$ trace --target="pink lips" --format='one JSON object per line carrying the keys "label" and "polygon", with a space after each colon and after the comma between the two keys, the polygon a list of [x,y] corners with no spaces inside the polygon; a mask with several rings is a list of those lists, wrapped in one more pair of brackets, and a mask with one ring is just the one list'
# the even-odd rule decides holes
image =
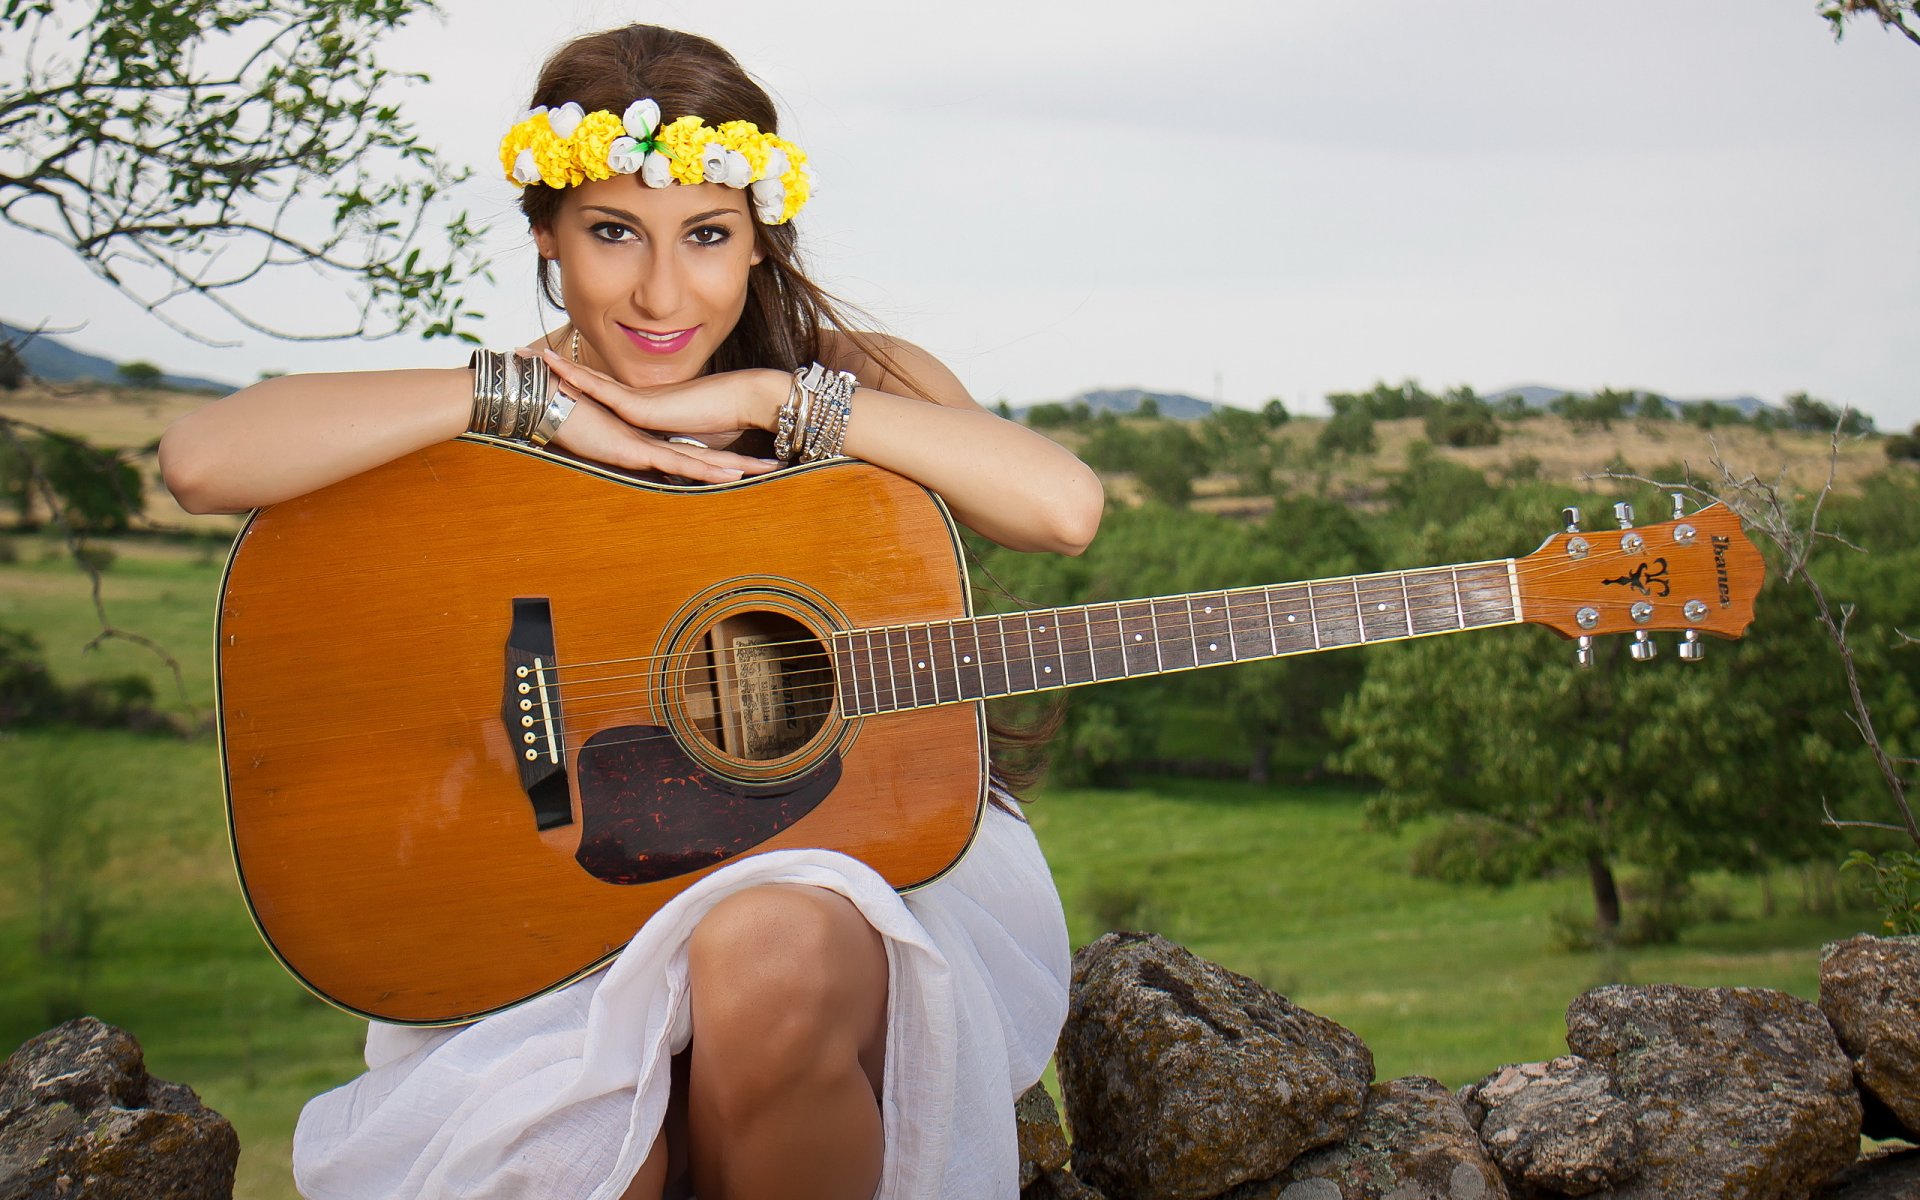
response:
{"label": "pink lips", "polygon": [[672,333],[670,337],[662,337],[622,325],[621,329],[635,346],[649,354],[670,355],[683,349],[689,344],[700,327],[694,327]]}

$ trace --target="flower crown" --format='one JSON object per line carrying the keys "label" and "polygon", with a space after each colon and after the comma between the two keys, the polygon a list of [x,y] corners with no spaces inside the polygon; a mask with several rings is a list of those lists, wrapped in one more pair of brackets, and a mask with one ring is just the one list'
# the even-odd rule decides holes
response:
{"label": "flower crown", "polygon": [[577,103],[535,108],[506,133],[499,153],[507,178],[521,187],[538,183],[557,188],[636,173],[648,188],[710,182],[750,191],[756,214],[763,224],[778,225],[790,220],[809,200],[814,181],[804,153],[791,143],[746,121],[730,121],[709,129],[698,116],[685,115],[662,127],[660,106],[651,98],[636,101],[619,117],[604,109],[588,113]]}

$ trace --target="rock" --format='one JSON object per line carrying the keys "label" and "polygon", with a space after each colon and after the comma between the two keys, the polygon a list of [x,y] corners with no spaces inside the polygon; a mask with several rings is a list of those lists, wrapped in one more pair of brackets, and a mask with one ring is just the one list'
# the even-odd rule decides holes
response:
{"label": "rock", "polygon": [[67,1023],[25,1042],[0,1068],[0,1200],[229,1200],[240,1146],[227,1119],[202,1106],[190,1087],[149,1078],[138,1043],[124,1032],[87,1016]]}
{"label": "rock", "polygon": [[1826,1021],[1812,1004],[1780,992],[1762,989],[1615,985],[1596,989],[1575,1000],[1567,1015],[1569,1050],[1606,1068],[1620,1097],[1634,1110],[1638,1168],[1631,1179],[1601,1194],[1613,1200],[1665,1200],[1669,1197],[1714,1197],[1718,1200],[1801,1200],[1857,1157],[1861,1110],[1849,1063]]}
{"label": "rock", "polygon": [[1020,1194],[1020,1200],[1107,1200],[1103,1194],[1065,1170],[1050,1170],[1041,1173],[1031,1185],[1024,1186]]}
{"label": "rock", "polygon": [[1019,1184],[1024,1191],[1043,1173],[1064,1168],[1070,1153],[1058,1111],[1050,1095],[1041,1084],[1036,1083],[1016,1101],[1015,1110],[1019,1155]]}
{"label": "rock", "polygon": [[1235,1188],[1219,1200],[1507,1200],[1508,1190],[1453,1094],[1435,1080],[1414,1076],[1372,1086],[1361,1118],[1342,1142],[1303,1155],[1279,1178]]}
{"label": "rock", "polygon": [[1201,1200],[1248,1181],[1274,1177],[1303,1152],[1344,1138],[1361,1113],[1373,1071],[1372,1055],[1353,1032],[1290,1003],[1284,997],[1153,935],[1110,933],[1075,953],[1069,1013],[1055,1060],[1074,1141],[1073,1174],[1117,1200]]}
{"label": "rock", "polygon": [[1920,1141],[1920,936],[1886,938],[1862,935],[1823,947],[1818,1002],[1852,1063],[1866,1106],[1865,1133],[1871,1137]]}
{"label": "rock", "polygon": [[1508,1066],[1462,1089],[1459,1097],[1464,1112],[1516,1196],[1529,1198],[1542,1195],[1585,1196],[1626,1181],[1634,1172],[1637,1146],[1633,1111],[1615,1091],[1607,1070],[1578,1056],[1568,1055],[1546,1062]]}
{"label": "rock", "polygon": [[1825,1188],[1816,1193],[1816,1200],[1920,1200],[1920,1149],[1867,1158],[1850,1168]]}

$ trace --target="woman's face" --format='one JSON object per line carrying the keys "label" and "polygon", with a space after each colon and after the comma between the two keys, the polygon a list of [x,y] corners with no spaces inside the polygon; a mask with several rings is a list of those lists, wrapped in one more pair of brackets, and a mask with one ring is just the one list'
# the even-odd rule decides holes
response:
{"label": "woman's face", "polygon": [[749,268],[762,261],[744,191],[717,184],[648,188],[631,175],[569,187],[551,226],[532,230],[541,255],[558,263],[568,316],[583,340],[582,359],[631,386],[651,386],[695,379],[738,322],[745,303]]}

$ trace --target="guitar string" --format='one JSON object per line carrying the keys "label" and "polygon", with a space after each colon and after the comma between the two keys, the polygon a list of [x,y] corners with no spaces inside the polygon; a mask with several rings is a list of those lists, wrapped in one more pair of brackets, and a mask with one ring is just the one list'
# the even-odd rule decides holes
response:
{"label": "guitar string", "polygon": [[[1058,654],[1088,654],[1088,650],[1072,648],[1067,642],[1076,636],[1083,639],[1108,636],[1112,632],[1123,628],[1126,620],[1156,620],[1150,613],[1124,614],[1118,618],[1089,619],[1077,624],[1055,624],[1053,631],[1016,630],[1021,636],[1020,645],[1033,647],[1033,653],[1019,657],[1053,656],[1046,648],[1049,644],[1059,647]],[[1236,623],[1232,612],[1223,612],[1214,617],[1195,612],[1190,620],[1168,622],[1163,615],[1156,621],[1156,637],[1163,642],[1238,635],[1258,632],[1268,627],[1265,619],[1247,609],[1250,620]],[[963,639],[958,630],[968,624],[995,618],[988,617],[961,621],[950,627],[944,635],[937,632],[940,622],[917,626],[891,626],[855,631],[867,635],[871,644],[874,634],[883,634],[895,629],[910,630],[917,628],[928,629],[931,640],[928,648],[931,653],[944,645],[954,650],[983,641],[980,629]],[[777,647],[805,646],[804,652],[758,660],[776,665],[809,659],[821,659],[824,665],[810,670],[832,674],[837,668],[829,661],[837,655],[823,646],[820,640],[809,638],[779,643],[762,643],[755,646],[756,651]],[[1441,606],[1428,603],[1442,596],[1451,596],[1454,590],[1450,584],[1442,592],[1431,588],[1399,587],[1376,589],[1374,594],[1411,601],[1418,611],[1437,611],[1443,606],[1449,614],[1458,611],[1466,597],[1458,597],[1459,602]],[[706,649],[687,652],[679,665],[683,678],[689,672],[714,668],[723,650]],[[592,683],[608,683],[649,677],[653,672],[631,672],[598,676],[590,680],[558,681],[572,690]],[[866,657],[871,661],[887,650],[916,650],[911,646],[870,646],[844,646],[854,657]],[[595,693],[570,690],[566,693],[576,702],[652,689],[627,689],[621,691]],[[989,659],[996,630],[985,630],[984,644],[977,645],[982,661],[978,666],[994,665],[998,661]],[[1318,598],[1314,603],[1337,601],[1350,604],[1353,599],[1347,587],[1341,585],[1338,595]],[[957,662],[948,655],[948,661],[940,666],[941,671],[976,665]],[[669,654],[648,656],[644,659],[607,661],[669,661],[677,656]],[[1322,623],[1351,622],[1353,618],[1329,614]],[[1205,598],[1229,593],[1197,593],[1194,598]],[[1366,619],[1380,620],[1387,614],[1379,613]],[[1010,614],[1008,619],[1023,618],[1027,614]],[[1099,603],[1087,607],[1103,609],[1109,605]],[[1109,650],[1118,650],[1123,647],[1116,643]],[[910,652],[905,661],[914,661]],[[1032,635],[1036,632],[1043,634],[1038,639]],[[1112,602],[1123,606],[1130,602]],[[1366,641],[1382,640],[1367,637]]]}
{"label": "guitar string", "polygon": [[[1162,621],[1163,616],[1152,612],[1123,612],[1119,618],[1105,617],[1104,611],[1117,606],[1123,610],[1202,599],[1214,596],[1231,597],[1299,591],[1303,600],[1307,588],[1338,589],[1338,595],[1314,596],[1315,600],[1350,602],[1353,580],[1398,596],[1400,577],[1447,575],[1439,581],[1446,592],[1454,591],[1451,572],[1505,565],[1503,560],[1450,567],[1425,568],[1401,573],[1382,573],[1280,584],[1256,585],[1137,599],[1091,602],[1050,609],[881,625],[834,632],[826,639],[811,637],[755,644],[755,651],[824,644],[834,636],[866,635],[870,637],[946,626],[953,630],[971,624],[977,627],[988,621],[1020,621],[1039,613],[1081,614],[1099,611],[1102,615],[1087,622],[1102,629],[1110,622],[1116,627],[1126,620]],[[711,663],[721,651],[702,649],[555,664],[551,671],[558,683],[597,667],[645,664],[649,667],[684,655],[692,659],[704,655]],[[601,676],[602,679],[637,677],[651,672],[643,671],[627,676]],[[1497,585],[1503,598],[1507,595],[1505,578]],[[1496,585],[1485,583],[1478,585],[1492,590]]]}
{"label": "guitar string", "polygon": [[[1074,658],[1086,658],[1090,675],[1077,683],[1099,682],[1098,658],[1122,655],[1122,670],[1109,678],[1125,677],[1125,645],[1113,645],[1106,648],[1076,649],[1059,642],[1054,650],[1041,646],[1038,654],[1002,659],[984,653],[977,664],[965,664],[950,660],[925,669],[938,673],[919,679],[934,693],[936,703],[965,701],[982,698],[967,695],[961,674],[975,675],[984,684],[989,676],[998,674],[1006,683],[986,689],[994,695],[1050,690],[1077,682],[1064,673],[1059,682],[1043,682],[1039,666],[1052,659],[1066,669]],[[790,700],[779,707],[793,719],[808,719],[828,713],[840,701],[835,688],[836,667],[830,666],[784,672],[780,691],[785,695],[812,692],[825,692],[825,699],[795,702]],[[587,694],[563,693],[562,700],[567,716],[578,719],[614,717],[631,713],[658,717],[650,705],[623,705],[592,707],[597,702],[653,692],[651,688]],[[1348,639],[1342,631],[1339,646],[1369,644],[1420,636],[1422,632],[1453,632],[1500,623],[1500,614],[1475,611],[1475,615],[1493,618],[1480,625],[1454,626],[1432,630]],[[1259,632],[1254,628],[1235,628],[1226,613],[1218,619],[1194,621],[1189,637],[1215,640],[1241,633]],[[1206,662],[1197,657],[1191,665],[1175,669],[1195,669],[1244,661],[1254,661],[1279,657],[1271,652]],[[891,707],[899,707],[902,697],[917,692],[917,686],[912,681],[905,687],[890,684],[885,690],[893,693]],[[721,706],[713,711],[716,719],[739,715],[742,710]],[[1030,675],[1036,683],[1032,688],[1013,688],[1013,679]],[[1352,618],[1321,621],[1322,628],[1352,624]],[[953,693],[942,702],[941,694],[950,686]],[[1430,591],[1419,596],[1422,601],[1432,598]],[[804,657],[825,658],[817,653]],[[950,685],[946,676],[954,676]]]}
{"label": "guitar string", "polygon": [[[782,691],[790,695],[797,691],[823,691],[828,694],[822,699],[814,702],[818,707],[812,711],[803,711],[805,706],[787,705],[788,720],[817,720],[823,722],[837,717],[833,711],[839,700],[830,680],[804,687],[783,686]],[[1035,686],[1028,688],[1015,688],[1011,686],[1013,678],[1011,668],[1018,663],[1017,659],[986,661],[984,657],[979,666],[982,679],[989,670],[1003,672],[1008,685],[1005,689],[992,689],[999,695],[1017,695],[1058,689],[1071,686],[1073,681],[1064,678],[1058,683],[1040,683],[1038,676],[1034,676]],[[1331,614],[1324,624],[1343,628],[1350,623],[1356,625],[1361,636],[1359,640],[1341,642],[1326,649],[1343,648],[1347,646],[1406,640],[1420,635],[1419,630],[1411,634],[1397,633],[1375,638],[1366,636],[1364,624],[1365,616],[1363,609],[1353,618],[1343,618]],[[1468,629],[1491,627],[1513,623],[1512,616],[1503,616],[1501,612],[1511,613],[1510,601],[1504,605],[1490,606],[1485,602],[1476,602],[1474,616],[1486,616],[1492,618],[1483,625],[1468,624],[1428,631],[1435,633],[1461,632]],[[884,711],[896,711],[960,703],[969,703],[982,698],[958,694],[943,700],[939,698],[937,688],[935,699],[931,704],[913,701],[901,706],[901,688],[889,687],[893,693],[892,706]],[[568,715],[577,718],[586,716],[609,717],[630,713],[659,719],[649,706],[632,706],[582,713],[576,705],[568,708]],[[1217,630],[1232,632],[1231,613],[1226,613],[1216,621],[1194,621],[1192,637],[1208,636],[1209,632]],[[653,741],[674,740],[677,735],[667,732],[594,743],[599,748]],[[1228,664],[1241,661],[1259,661],[1276,657],[1270,654],[1252,655],[1248,659],[1228,658],[1211,663],[1195,662],[1191,667],[1179,666],[1171,670],[1202,669],[1207,666]],[[1100,681],[1094,660],[1098,650],[1067,651],[1063,649],[1059,656],[1064,663],[1067,654],[1087,656],[1093,676],[1080,682],[1088,683]],[[713,711],[712,720],[717,723],[726,716],[743,714],[744,710],[722,707]],[[1424,602],[1441,593],[1434,589],[1424,589],[1419,597]],[[1107,653],[1119,651],[1122,657],[1123,671],[1125,650],[1124,645],[1108,648]],[[815,669],[822,673],[832,674],[833,667]],[[1223,593],[1194,593],[1195,598]],[[1330,587],[1349,581],[1327,581]],[[1033,668],[1031,657],[1025,665],[1027,671]],[[879,714],[855,713],[855,718]],[[1256,587],[1244,591],[1258,591],[1271,589]],[[1414,597],[1410,590],[1406,597],[1410,603]],[[1446,591],[1456,591],[1450,581]],[[818,652],[813,652],[810,657],[824,657]],[[1492,612],[1480,611],[1490,607],[1494,608]],[[1464,608],[1457,608],[1456,613],[1464,612]],[[1402,612],[1413,612],[1410,606]],[[1344,600],[1345,596],[1329,597]],[[848,719],[843,714],[836,719]],[[1446,567],[1432,570],[1451,570]],[[1153,673],[1167,673],[1156,669]],[[1125,677],[1117,674],[1111,678]],[[808,739],[814,735],[809,730]],[[803,710],[795,712],[796,706]],[[956,688],[960,684],[956,677]]]}
{"label": "guitar string", "polygon": [[[811,658],[829,661],[843,651],[867,659],[870,667],[876,664],[878,654],[898,659],[897,651],[908,650],[907,661],[912,661],[913,646],[894,646],[892,636],[897,630],[910,638],[915,629],[927,630],[930,650],[936,651],[943,645],[957,651],[960,646],[973,642],[982,652],[982,666],[1004,665],[989,661],[987,653],[996,633],[1004,634],[1005,621],[1027,621],[1032,614],[1023,612],[962,619],[952,622],[931,622],[908,625],[879,626],[848,632],[865,636],[868,645],[832,645],[832,636],[825,640],[812,638],[757,644],[756,650],[806,647],[801,653],[775,656],[761,660],[777,667],[793,660]],[[1244,631],[1231,623],[1231,612],[1214,619],[1197,615],[1187,622],[1187,630],[1181,631],[1179,618],[1187,614],[1176,613],[1170,630],[1165,616],[1151,611],[1126,613],[1127,606],[1152,605],[1162,598],[1148,600],[1101,602],[1052,612],[1076,613],[1086,618],[1078,624],[1055,625],[1054,641],[1067,653],[1083,654],[1089,651],[1068,649],[1057,639],[1077,633],[1083,638],[1107,637],[1130,620],[1152,622],[1158,641],[1179,641],[1191,637],[1217,637],[1223,632],[1234,636]],[[1336,605],[1352,604],[1353,597],[1345,594],[1354,587],[1348,579],[1321,583],[1316,580],[1312,587],[1326,589],[1333,594],[1308,596],[1306,584],[1268,585],[1191,594],[1191,599],[1261,595],[1266,606],[1307,600],[1311,609],[1323,602]],[[1407,574],[1403,598],[1417,609],[1444,611],[1446,598],[1452,597],[1457,614],[1468,601],[1465,588],[1455,586],[1452,568],[1432,568]],[[1404,606],[1391,604],[1402,591],[1400,576],[1394,575],[1390,582],[1380,577],[1353,577],[1367,582],[1361,584],[1362,604],[1370,603],[1370,597],[1384,595],[1392,607],[1367,620],[1394,619],[1390,615]],[[725,649],[706,648],[682,653],[679,668],[684,679],[686,672],[715,668]],[[649,677],[651,670],[572,679],[571,688]],[[673,653],[604,660],[605,665],[667,662],[677,657]],[[614,692],[572,693],[576,703],[651,689],[628,689]],[[1044,652],[1045,643],[1034,639],[1032,629],[1016,629],[1021,644],[1035,647],[1034,653]],[[1325,617],[1322,624],[1351,623],[1353,618],[1334,611]],[[1118,617],[1093,616],[1114,604],[1123,610]],[[556,682],[569,684],[566,664],[555,668]],[[596,662],[574,664],[572,674],[583,675]],[[1245,632],[1258,633],[1263,624],[1256,618]],[[831,673],[837,669],[829,662],[813,670]],[[1555,598],[1547,588],[1531,587],[1536,596],[1547,590],[1546,600]],[[1510,610],[1511,604],[1503,587],[1501,607]],[[1474,586],[1490,590],[1497,586],[1487,581]],[[1298,590],[1299,595],[1272,595],[1275,591],[1290,592]],[[995,621],[1001,629],[986,628],[986,621]],[[1362,636],[1361,642],[1389,640]],[[974,628],[963,638],[961,632],[969,624]],[[1448,572],[1445,578],[1433,579],[1441,571]],[[1557,574],[1572,573],[1563,567]],[[949,662],[948,666],[968,665]],[[1477,608],[1486,602],[1475,601]],[[882,645],[873,645],[877,637]],[[1437,582],[1439,587],[1426,586]]]}

